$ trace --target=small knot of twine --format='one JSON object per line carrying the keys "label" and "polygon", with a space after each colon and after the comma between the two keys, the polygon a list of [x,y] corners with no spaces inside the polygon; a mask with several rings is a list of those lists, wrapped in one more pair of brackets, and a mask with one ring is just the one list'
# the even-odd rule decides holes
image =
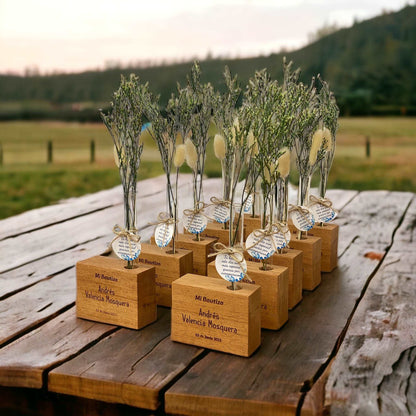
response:
{"label": "small knot of twine", "polygon": [[200,200],[196,205],[194,209],[185,209],[183,212],[184,215],[188,216],[192,215],[194,216],[198,214],[202,214],[206,216],[203,210],[209,206]]}
{"label": "small knot of twine", "polygon": [[[257,238],[259,238],[255,243],[248,247],[246,245],[246,250],[248,250],[252,249],[262,242],[266,237],[271,237],[274,233],[271,227],[266,230],[261,229],[257,229],[253,231],[253,235]],[[273,238],[270,238],[273,248],[275,252],[278,250],[276,246],[275,242]]]}
{"label": "small knot of twine", "polygon": [[317,197],[313,195],[311,195],[309,199],[310,201],[309,207],[310,206],[317,204],[323,205],[328,208],[331,208],[332,206],[332,201],[326,198]]}
{"label": "small knot of twine", "polygon": [[229,208],[231,204],[231,202],[226,200],[222,200],[214,196],[210,198],[210,202],[211,201],[213,205],[221,205],[226,207]]}
{"label": "small knot of twine", "polygon": [[308,223],[308,224],[313,225],[309,215],[310,213],[309,209],[306,208],[298,205],[294,205],[290,204],[289,207],[289,214],[293,212],[299,212],[304,218]]}
{"label": "small knot of twine", "polygon": [[170,217],[168,213],[166,212],[160,212],[157,217],[157,222],[153,222],[148,224],[151,225],[157,225],[166,224],[168,225],[178,223],[178,220],[174,220],[174,218]]}
{"label": "small knot of twine", "polygon": [[185,209],[182,213],[186,216],[191,216],[191,220],[190,222],[191,224],[197,214],[200,214],[206,217],[209,221],[213,221],[215,220],[209,217],[209,216],[205,214],[204,209],[205,209],[210,206],[209,205],[201,201],[199,201],[196,205],[194,209]]}
{"label": "small knot of twine", "polygon": [[218,241],[213,247],[216,252],[208,255],[210,257],[216,256],[219,254],[227,254],[236,262],[237,262],[244,276],[248,281],[252,282],[251,278],[248,276],[247,272],[243,269],[244,256],[242,247],[236,246],[232,247],[228,247]]}
{"label": "small knot of twine", "polygon": [[[282,233],[283,237],[284,237],[285,245],[288,246],[289,242],[286,238],[286,234],[289,230],[288,225],[282,222],[276,222],[271,224],[271,228],[272,230],[276,228],[277,228],[277,232],[278,232]],[[274,235],[276,232],[276,231],[273,233]]]}
{"label": "small knot of twine", "polygon": [[110,247],[118,238],[126,237],[128,241],[129,247],[129,253],[131,257],[133,255],[132,250],[131,242],[139,243],[141,239],[141,237],[140,236],[136,234],[138,229],[134,228],[130,230],[129,230],[121,228],[117,223],[113,228],[112,232],[116,235],[115,236],[110,243]]}

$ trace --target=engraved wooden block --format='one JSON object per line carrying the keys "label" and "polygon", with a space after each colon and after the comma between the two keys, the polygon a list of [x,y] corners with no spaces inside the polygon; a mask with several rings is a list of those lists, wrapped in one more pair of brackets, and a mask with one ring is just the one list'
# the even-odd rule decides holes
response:
{"label": "engraved wooden block", "polygon": [[250,235],[254,230],[258,229],[261,229],[261,219],[258,215],[254,217],[251,216],[251,214],[244,214],[244,240],[246,240],[249,234]]}
{"label": "engraved wooden block", "polygon": [[157,317],[157,310],[155,288],[155,267],[139,266],[132,269],[126,269],[124,260],[100,256],[96,256],[76,263],[77,289],[76,311],[77,317],[99,322],[108,323],[135,329],[139,329],[155,321]]}
{"label": "engraved wooden block", "polygon": [[321,252],[322,242],[321,238],[308,235],[308,236],[302,238],[302,240],[298,240],[294,234],[292,234],[292,238],[289,245],[292,248],[303,251],[303,281],[302,285],[304,290],[313,290],[321,283]]}
{"label": "engraved wooden block", "polygon": [[209,257],[207,256],[213,252],[213,246],[217,239],[215,238],[201,237],[200,241],[195,241],[195,235],[191,234],[179,234],[176,239],[176,247],[183,249],[192,250],[193,254],[193,273],[206,276],[207,270],[207,264],[216,259],[213,257]]}
{"label": "engraved wooden block", "polygon": [[207,226],[203,232],[202,231],[201,236],[211,238],[215,238],[224,245],[229,246],[229,229],[225,229],[223,228],[223,224],[215,222],[208,222]]}
{"label": "engraved wooden block", "polygon": [[[282,327],[288,320],[288,279],[289,273],[287,267],[270,265],[271,270],[260,270],[261,263],[253,262],[247,262],[247,272],[252,282],[244,279],[244,283],[260,285],[262,289],[261,294],[261,328],[277,330]],[[215,263],[208,264],[208,276],[222,279],[216,270]]]}
{"label": "engraved wooden block", "polygon": [[308,230],[308,235],[311,235],[322,238],[321,268],[321,271],[326,272],[330,272],[334,270],[337,266],[338,254],[338,248],[339,226],[333,223],[324,223],[324,226],[315,225],[309,232]]}
{"label": "engraved wooden block", "polygon": [[188,274],[173,282],[172,287],[172,307],[171,340],[247,357],[251,355],[259,346],[261,342],[261,286],[239,283],[240,290],[233,291],[227,288],[230,283],[222,279],[200,276],[192,274]]}
{"label": "engraved wooden block", "polygon": [[[288,280],[288,306],[289,310],[293,309],[302,299],[303,262],[303,252],[299,250],[285,248],[282,254],[276,253],[271,257],[271,264],[278,266],[287,267],[289,275]],[[258,259],[255,259],[246,252],[244,252],[244,256],[247,261],[258,263],[262,261]]]}
{"label": "engraved wooden block", "polygon": [[290,311],[292,309],[299,304],[302,299],[303,277],[303,251],[290,248],[285,248],[282,253],[275,253],[272,257],[272,264],[289,268],[288,269],[289,274],[288,293],[288,305]]}
{"label": "engraved wooden block", "polygon": [[172,253],[172,247],[159,248],[157,245],[142,243],[140,256],[136,259],[136,263],[155,267],[156,303],[161,306],[171,307],[172,301],[172,282],[183,275],[193,271],[193,251],[177,248],[176,253]]}

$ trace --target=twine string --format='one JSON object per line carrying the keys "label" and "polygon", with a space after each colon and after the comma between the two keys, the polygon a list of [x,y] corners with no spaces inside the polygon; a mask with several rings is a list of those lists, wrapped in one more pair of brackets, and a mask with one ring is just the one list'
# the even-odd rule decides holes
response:
{"label": "twine string", "polygon": [[210,198],[211,204],[212,205],[219,206],[217,205],[228,207],[226,208],[230,208],[231,204],[231,201],[226,200],[222,200],[214,196]]}
{"label": "twine string", "polygon": [[226,254],[230,256],[239,266],[244,276],[248,281],[252,282],[251,278],[248,275],[246,270],[244,270],[243,265],[244,261],[245,261],[242,247],[238,246],[228,247],[218,241],[213,247],[215,252],[208,255],[208,257],[212,257],[221,254]]}
{"label": "twine string", "polygon": [[157,222],[151,222],[147,224],[151,225],[155,225],[157,226],[162,224],[166,224],[168,225],[178,223],[179,221],[174,219],[172,216],[171,218],[167,212],[160,212],[157,217]]}
{"label": "twine string", "polygon": [[271,237],[270,240],[271,240],[274,252],[278,252],[276,251],[278,250],[276,246],[275,241],[272,236],[275,232],[270,228],[266,230],[260,229],[258,229],[254,230],[252,234],[257,238],[259,239],[249,247],[246,246],[246,250],[250,250],[254,248],[258,245],[267,237]]}
{"label": "twine string", "polygon": [[297,212],[302,215],[305,220],[308,224],[312,226],[314,224],[313,223],[310,217],[310,212],[308,208],[303,207],[299,205],[294,205],[290,204],[288,213],[290,214],[294,212]]}
{"label": "twine string", "polygon": [[113,227],[113,232],[115,236],[110,243],[110,247],[118,238],[126,237],[128,241],[129,247],[129,254],[131,258],[133,254],[132,251],[132,241],[136,243],[140,242],[141,238],[137,233],[138,230],[135,228],[129,230],[122,228],[117,224]]}
{"label": "twine string", "polygon": [[182,213],[186,216],[191,216],[190,224],[191,223],[192,223],[196,215],[200,214],[201,215],[205,216],[208,220],[213,221],[215,220],[211,218],[207,215],[206,215],[204,211],[204,210],[211,205],[209,205],[202,201],[199,201],[196,205],[194,209],[185,209]]}
{"label": "twine string", "polygon": [[[286,248],[289,244],[289,242],[286,237],[286,234],[289,230],[287,224],[277,221],[279,222],[276,222],[271,224],[271,229],[277,228],[277,232],[279,232],[283,235]],[[273,234],[276,234],[276,231],[274,231]]]}
{"label": "twine string", "polygon": [[326,198],[317,197],[314,195],[310,195],[310,199],[309,197],[310,202],[309,206],[316,205],[314,204],[319,204],[324,206],[328,208],[332,208],[332,201]]}

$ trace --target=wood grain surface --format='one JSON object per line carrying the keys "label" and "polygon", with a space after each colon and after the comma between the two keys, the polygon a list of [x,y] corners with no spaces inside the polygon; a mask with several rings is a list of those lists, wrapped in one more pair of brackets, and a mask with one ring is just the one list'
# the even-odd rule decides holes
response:
{"label": "wood grain surface", "polygon": [[0,360],[0,385],[7,386],[41,388],[44,382],[44,376],[47,370],[72,357],[104,335],[114,331],[116,327],[83,320],[76,318],[74,308],[71,309],[38,328],[1,349]]}
{"label": "wood grain surface", "polygon": [[[338,267],[331,273],[324,273],[321,285],[313,292],[304,292],[304,299],[289,315],[289,321],[279,332],[263,330],[261,347],[248,359],[170,341],[170,311],[159,307],[159,320],[139,332],[77,319],[74,315],[75,285],[75,263],[79,260],[103,253],[112,237],[111,227],[118,222],[122,224],[122,193],[118,187],[111,190],[65,201],[0,221],[0,413],[6,415],[148,415],[178,414],[185,415],[313,415],[331,412],[335,415],[408,415],[416,413],[415,384],[415,273],[416,209],[413,194],[401,192],[329,190],[327,195],[340,212],[335,222],[339,225]],[[151,237],[154,227],[150,225],[166,204],[164,176],[138,183],[138,224],[143,241]],[[181,211],[192,206],[191,175],[183,175],[180,191]],[[207,179],[204,184],[204,195],[216,194],[221,185],[219,179]]]}
{"label": "wood grain surface", "polygon": [[201,355],[203,350],[197,347],[172,342],[169,338],[170,330],[170,313],[168,309],[159,308],[158,320],[152,325],[140,331],[122,329],[104,339],[77,357],[50,372],[48,386],[51,391],[109,402],[121,403],[149,409],[157,409],[161,403],[163,391]]}
{"label": "wood grain surface", "polygon": [[384,260],[383,264],[371,281],[353,317],[340,350],[333,363],[326,389],[326,405],[333,415],[412,415],[416,413],[416,389],[414,368],[416,356],[416,244],[414,237],[416,222],[416,202],[414,198],[412,204],[407,212],[403,222],[396,233],[397,237]]}
{"label": "wood grain surface", "polygon": [[[263,331],[261,348],[248,360],[237,357],[224,356],[219,353],[211,352],[193,367],[166,392],[165,408],[168,413],[187,415],[239,415],[244,410],[244,415],[256,415],[260,414],[281,415],[294,414],[302,408],[305,414],[313,412],[308,404],[313,403],[312,398],[301,408],[306,392],[311,388],[330,360],[356,303],[367,283],[368,279],[377,268],[381,261],[365,257],[365,253],[371,250],[378,251],[388,249],[393,232],[403,215],[411,198],[411,194],[398,194],[402,203],[399,208],[382,192],[367,192],[365,198],[356,197],[351,202],[355,209],[350,208],[350,215],[357,220],[351,222],[345,221],[344,232],[346,236],[354,234],[353,243],[348,245],[339,259],[338,267],[332,273],[324,274],[321,285],[313,292],[305,292],[303,301],[290,313],[288,322],[281,332]],[[375,216],[373,207],[377,207],[379,213]]]}

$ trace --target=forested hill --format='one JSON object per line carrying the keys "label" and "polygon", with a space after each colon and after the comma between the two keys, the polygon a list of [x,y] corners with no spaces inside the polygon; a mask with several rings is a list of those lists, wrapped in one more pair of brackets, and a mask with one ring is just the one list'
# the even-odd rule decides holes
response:
{"label": "forested hill", "polygon": [[[318,73],[329,82],[336,95],[343,114],[416,114],[416,12],[416,6],[408,6],[398,12],[386,14],[355,24],[349,28],[340,30],[294,52],[246,59],[214,59],[206,60],[201,63],[204,79],[213,83],[216,87],[221,88],[223,67],[227,64],[233,73],[237,73],[243,86],[255,70],[267,67],[273,77],[280,79],[283,55],[302,68],[302,79],[307,82]],[[95,115],[96,103],[105,103],[111,100],[112,93],[118,86],[121,74],[137,73],[143,81],[148,81],[153,91],[161,95],[161,101],[163,105],[176,87],[176,81],[184,84],[191,62],[180,64],[140,69],[132,68],[58,75],[23,77],[0,75],[0,100],[2,104],[0,117],[7,118],[4,108],[7,108],[7,102],[25,102],[50,103],[44,111],[58,114],[60,110],[73,103],[88,103]],[[9,117],[20,106],[13,105],[14,110],[8,111]],[[30,113],[25,112],[26,118],[30,118]],[[40,109],[37,116],[42,117]]]}

